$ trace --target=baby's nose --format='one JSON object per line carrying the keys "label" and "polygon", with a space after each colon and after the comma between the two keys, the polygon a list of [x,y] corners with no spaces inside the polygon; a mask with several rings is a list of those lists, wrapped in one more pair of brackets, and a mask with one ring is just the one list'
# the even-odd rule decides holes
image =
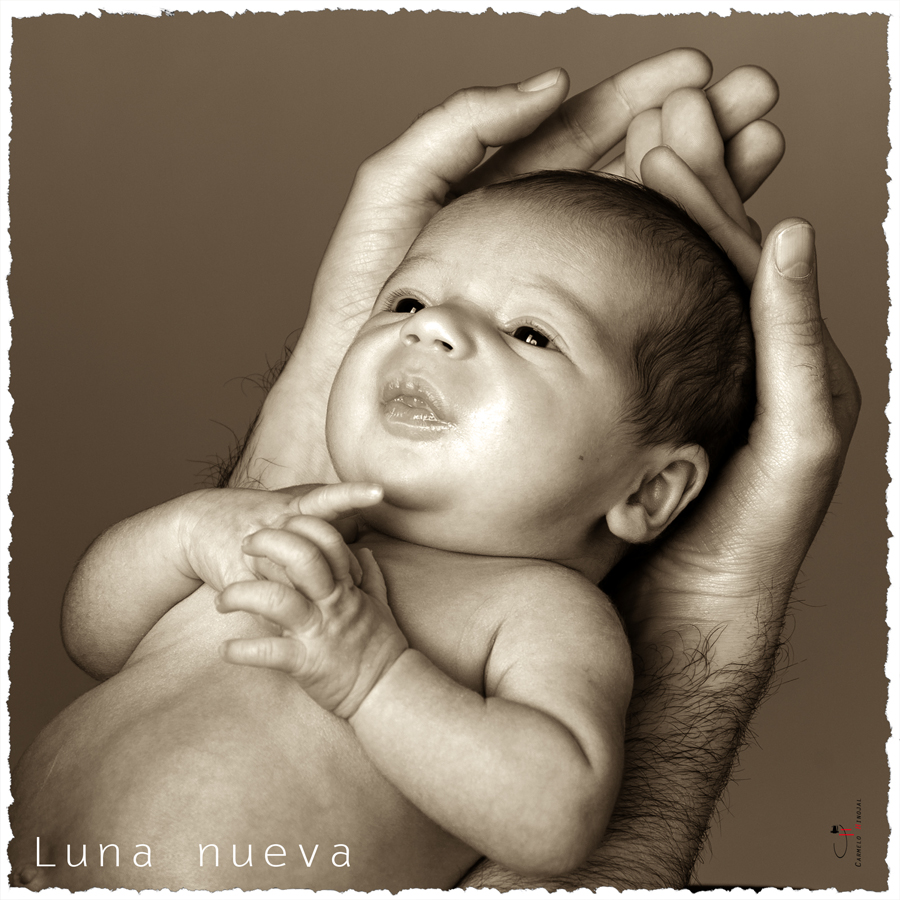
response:
{"label": "baby's nose", "polygon": [[410,316],[404,324],[401,333],[403,342],[408,346],[416,345],[423,350],[434,350],[444,352],[457,359],[468,357],[475,350],[475,344],[463,312],[446,306],[432,306],[420,310]]}

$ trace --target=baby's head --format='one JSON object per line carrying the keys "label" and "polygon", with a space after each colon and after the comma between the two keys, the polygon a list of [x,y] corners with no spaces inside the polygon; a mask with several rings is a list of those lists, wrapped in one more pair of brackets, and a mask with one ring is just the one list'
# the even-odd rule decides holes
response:
{"label": "baby's head", "polygon": [[375,527],[410,541],[461,552],[553,559],[570,563],[602,553],[603,547],[654,539],[700,491],[707,476],[744,439],[754,408],[753,356],[746,288],[727,258],[686,214],[661,196],[629,181],[586,173],[546,171],[470,193],[449,205],[424,229],[382,289],[370,318],[352,345],[334,383],[328,414],[328,445],[340,478],[383,483],[386,501],[368,516]]}

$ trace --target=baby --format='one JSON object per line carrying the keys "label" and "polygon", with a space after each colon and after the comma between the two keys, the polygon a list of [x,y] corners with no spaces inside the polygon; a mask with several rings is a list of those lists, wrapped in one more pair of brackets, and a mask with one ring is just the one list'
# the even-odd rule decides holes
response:
{"label": "baby", "polygon": [[[553,874],[578,867],[599,843],[617,797],[632,676],[628,645],[616,612],[597,586],[630,545],[653,540],[676,518],[745,434],[754,409],[753,360],[746,291],[733,267],[697,225],[665,199],[631,182],[585,173],[547,172],[482,189],[454,201],[426,227],[385,285],[335,378],[328,409],[327,440],[341,484],[279,492],[220,490],[189,494],[118,524],[94,543],[74,574],[64,606],[64,635],[73,659],[106,682],[76,701],[45,729],[18,766],[12,855],[14,883],[42,887],[391,889],[452,886],[484,855],[520,873]],[[338,520],[359,514],[358,535]]]}

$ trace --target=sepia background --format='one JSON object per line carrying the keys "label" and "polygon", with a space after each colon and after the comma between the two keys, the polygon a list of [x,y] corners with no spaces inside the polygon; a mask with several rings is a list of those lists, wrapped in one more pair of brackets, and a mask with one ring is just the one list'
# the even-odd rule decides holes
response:
{"label": "sepia background", "polygon": [[[594,16],[578,10],[558,15],[346,12],[145,16],[56,15],[14,20],[12,53],[11,238],[13,453],[11,740],[13,765],[44,724],[93,683],[65,655],[57,629],[60,600],[75,561],[98,532],[127,515],[203,484],[205,470],[247,426],[262,398],[252,376],[264,372],[303,321],[314,274],[359,162],[399,134],[420,113],[463,85],[511,83],[560,64],[569,70],[574,93],[635,61],[673,47],[695,45],[711,57],[718,78],[740,64],[761,64],[779,80],[783,97],[770,117],[787,136],[787,158],[748,208],[766,231],[785,216],[804,216],[816,226],[824,316],[860,381],[865,404],[837,497],[803,569],[790,621],[790,664],[754,722],[754,743],[743,753],[696,875],[701,884],[886,889],[885,628],[887,327],[886,246],[881,224],[886,212],[887,18],[877,15]],[[831,826],[854,826],[861,802],[862,865],[835,855]]]}

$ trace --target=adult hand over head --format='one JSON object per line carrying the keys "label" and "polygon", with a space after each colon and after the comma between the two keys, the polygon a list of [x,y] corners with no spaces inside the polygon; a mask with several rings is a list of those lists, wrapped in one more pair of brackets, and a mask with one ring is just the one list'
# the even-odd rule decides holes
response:
{"label": "adult hand over head", "polygon": [[[659,109],[649,109],[637,115],[629,126],[625,152],[603,170],[643,182],[642,163],[649,150],[661,145],[671,148],[707,188],[724,211],[759,242],[761,235],[758,228],[746,216],[743,205],[776,166],[784,153],[784,139],[777,127],[761,118],[778,99],[778,86],[765,70],[749,66],[736,69],[705,91],[694,88],[681,88],[668,95]],[[685,206],[694,214],[688,201]]]}
{"label": "adult hand over head", "polygon": [[[701,89],[711,77],[710,61],[697,50],[679,49],[645,60],[563,103],[568,87],[568,75],[559,69],[516,85],[462,90],[418,119],[402,136],[362,164],[315,281],[308,320],[294,353],[268,395],[248,445],[230,482],[233,487],[249,484],[272,488],[303,482],[335,481],[324,439],[325,408],[335,372],[382,285],[424,225],[443,205],[450,190],[458,192],[538,168],[590,168],[624,137],[636,114],[659,107],[675,89]],[[739,195],[749,196],[779,161],[780,149],[774,154],[771,140],[759,141],[753,122],[778,99],[773,80],[761,70],[749,69],[710,88],[711,102],[732,138],[731,170]],[[505,145],[478,169],[487,146]]]}
{"label": "adult hand over head", "polygon": [[[860,401],[856,380],[828,332],[819,310],[813,228],[794,218],[778,224],[763,246],[751,299],[751,316],[756,342],[758,407],[748,442],[663,540],[635,558],[607,586],[627,618],[635,659],[635,684],[626,737],[626,767],[618,802],[603,843],[585,867],[561,879],[525,881],[487,862],[468,875],[462,886],[571,888],[610,885],[622,890],[685,887],[745,731],[772,675],[787,605],[798,571],[833,496],[856,422]],[[643,176],[677,198],[690,197],[705,224],[751,260],[750,238],[715,203],[700,181],[663,147],[644,163]]]}

